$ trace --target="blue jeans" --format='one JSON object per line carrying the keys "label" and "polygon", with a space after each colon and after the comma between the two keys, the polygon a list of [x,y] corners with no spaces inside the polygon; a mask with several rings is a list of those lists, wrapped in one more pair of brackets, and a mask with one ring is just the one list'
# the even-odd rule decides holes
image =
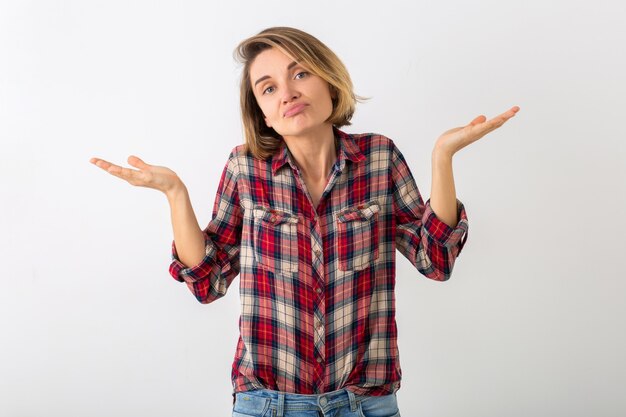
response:
{"label": "blue jeans", "polygon": [[311,395],[286,393],[264,389],[236,393],[232,417],[400,417],[397,401],[396,393],[382,396],[370,396],[358,395],[344,388],[339,390],[322,394]]}

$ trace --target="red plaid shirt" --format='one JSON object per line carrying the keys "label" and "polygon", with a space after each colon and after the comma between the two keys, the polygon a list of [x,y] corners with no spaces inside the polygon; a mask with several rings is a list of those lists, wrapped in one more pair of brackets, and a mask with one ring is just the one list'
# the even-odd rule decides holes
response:
{"label": "red plaid shirt", "polygon": [[467,238],[468,222],[463,204],[457,199],[459,222],[453,229],[437,218],[428,201],[424,203],[405,159],[392,140],[378,134],[350,134],[334,129],[338,142],[337,159],[316,211],[312,204],[299,171],[285,143],[273,157],[262,161],[244,152],[241,144],[232,150],[220,180],[211,220],[205,230],[206,256],[199,264],[189,268],[180,262],[173,242],[170,272],[175,279],[185,283],[200,303],[210,303],[224,296],[235,277],[240,274],[240,335],[232,368],[233,393],[264,388],[291,393],[316,394],[347,388],[357,394],[378,396],[393,393],[399,389],[401,377],[395,315],[395,258],[397,249],[426,277],[441,281],[447,280]]}

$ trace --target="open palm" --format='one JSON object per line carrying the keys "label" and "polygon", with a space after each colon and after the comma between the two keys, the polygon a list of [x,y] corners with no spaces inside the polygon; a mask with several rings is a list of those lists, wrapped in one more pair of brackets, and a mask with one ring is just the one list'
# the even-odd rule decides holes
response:
{"label": "open palm", "polygon": [[461,149],[483,137],[490,132],[500,127],[508,120],[516,114],[519,110],[519,106],[514,106],[509,110],[502,114],[487,121],[485,116],[481,115],[472,120],[468,125],[451,129],[443,133],[438,139],[435,146],[439,150],[451,155],[453,155]]}
{"label": "open palm", "polygon": [[180,179],[175,172],[166,167],[150,165],[139,158],[131,155],[128,159],[128,163],[138,169],[132,169],[119,166],[105,160],[98,158],[91,158],[90,162],[111,174],[126,181],[132,185],[152,188],[167,193],[182,183]]}

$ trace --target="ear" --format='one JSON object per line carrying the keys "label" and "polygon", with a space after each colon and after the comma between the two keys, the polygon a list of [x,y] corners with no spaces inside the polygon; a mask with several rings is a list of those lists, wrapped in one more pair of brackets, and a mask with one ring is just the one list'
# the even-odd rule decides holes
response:
{"label": "ear", "polygon": [[331,85],[329,85],[331,99],[336,100],[338,95],[337,92],[337,90]]}
{"label": "ear", "polygon": [[270,122],[269,121],[267,117],[264,117],[264,120],[267,126],[267,127],[271,128],[272,127]]}

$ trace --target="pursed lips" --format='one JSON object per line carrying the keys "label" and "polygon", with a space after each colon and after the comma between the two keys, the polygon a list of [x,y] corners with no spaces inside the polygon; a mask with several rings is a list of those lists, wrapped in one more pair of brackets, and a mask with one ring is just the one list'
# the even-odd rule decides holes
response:
{"label": "pursed lips", "polygon": [[283,116],[284,117],[290,117],[299,113],[308,105],[302,103],[301,104],[297,104],[293,105],[286,110]]}

